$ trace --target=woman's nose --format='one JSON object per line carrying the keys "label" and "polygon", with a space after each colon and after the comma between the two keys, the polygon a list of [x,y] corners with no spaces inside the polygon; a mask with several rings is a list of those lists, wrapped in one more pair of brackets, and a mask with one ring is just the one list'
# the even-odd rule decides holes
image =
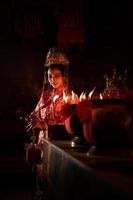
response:
{"label": "woman's nose", "polygon": [[56,79],[56,77],[51,77],[51,80],[53,83]]}
{"label": "woman's nose", "polygon": [[51,77],[51,81],[54,81],[55,79],[55,77]]}

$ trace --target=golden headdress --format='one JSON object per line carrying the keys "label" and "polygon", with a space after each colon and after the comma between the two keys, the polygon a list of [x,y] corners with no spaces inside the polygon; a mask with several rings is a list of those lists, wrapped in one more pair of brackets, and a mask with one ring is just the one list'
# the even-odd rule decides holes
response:
{"label": "golden headdress", "polygon": [[69,65],[69,61],[65,54],[60,51],[56,48],[50,48],[49,51],[46,56],[46,60],[44,66],[48,67],[52,64],[61,64],[65,66],[68,66]]}

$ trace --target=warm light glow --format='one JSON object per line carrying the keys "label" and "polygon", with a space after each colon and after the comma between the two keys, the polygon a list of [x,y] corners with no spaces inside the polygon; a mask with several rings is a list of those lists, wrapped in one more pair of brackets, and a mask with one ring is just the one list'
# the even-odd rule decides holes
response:
{"label": "warm light glow", "polygon": [[82,99],[86,99],[87,97],[86,98],[86,93],[84,93],[82,97]]}
{"label": "warm light glow", "polygon": [[87,98],[86,93],[87,92],[82,92],[79,98],[79,101],[81,101]]}
{"label": "warm light glow", "polygon": [[101,93],[100,94],[100,99],[103,99],[103,97]]}
{"label": "warm light glow", "polygon": [[94,89],[89,93],[88,98],[91,99],[92,97],[93,92],[95,91],[96,87],[94,87]]}
{"label": "warm light glow", "polygon": [[56,99],[60,98],[59,97],[59,95],[55,95],[53,98],[53,102],[55,103]]}
{"label": "warm light glow", "polygon": [[72,100],[74,100],[74,97],[75,95],[73,91],[71,92],[72,94]]}
{"label": "warm light glow", "polygon": [[68,97],[63,90],[63,99],[66,104],[68,101]]}
{"label": "warm light glow", "polygon": [[79,101],[82,101],[84,94],[84,92],[82,92],[79,98]]}
{"label": "warm light glow", "polygon": [[75,99],[76,95],[73,91],[71,91],[72,97],[71,95],[72,99],[71,103],[75,103]]}

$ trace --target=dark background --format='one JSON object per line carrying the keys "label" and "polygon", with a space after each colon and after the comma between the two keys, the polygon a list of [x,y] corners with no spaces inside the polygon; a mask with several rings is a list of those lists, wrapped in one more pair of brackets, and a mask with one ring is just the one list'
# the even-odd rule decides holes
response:
{"label": "dark background", "polygon": [[70,60],[69,73],[69,79],[74,91],[79,94],[84,91],[90,92],[96,86],[98,91],[102,92],[105,87],[105,82],[104,75],[112,73],[114,67],[121,73],[127,68],[128,74],[127,87],[133,88],[133,80],[132,76],[133,72],[132,49],[133,51],[133,4],[132,0],[120,1],[122,0],[110,0],[106,1],[98,0],[3,0],[0,4],[0,164],[0,199],[24,199],[31,200],[35,194],[35,181],[37,181],[37,177],[35,177],[34,171],[25,161],[25,156],[26,152],[25,144],[31,142],[32,130],[26,133],[27,122],[25,122],[25,116],[33,110],[39,98],[43,83],[44,73],[44,63],[46,55],[50,47],[57,47],[66,53]]}
{"label": "dark background", "polygon": [[[70,78],[70,83],[73,87],[75,92],[79,94],[83,91],[91,91],[95,85],[102,92],[105,86],[104,74],[111,73],[114,67],[121,71],[128,69],[128,77],[127,84],[130,89],[133,85],[132,77],[133,69],[132,53],[133,45],[133,32],[132,28],[133,24],[133,4],[131,0],[123,1],[101,1],[95,0],[87,1],[70,1],[50,0],[44,1],[40,0],[36,1],[30,0],[14,0],[6,1],[1,2],[0,11],[0,62],[0,91],[1,95],[0,99],[1,103],[0,105],[1,109],[15,109],[22,106],[28,111],[32,109],[36,103],[39,97],[43,82],[44,70],[43,66],[46,54],[50,47],[59,47],[66,53],[70,60],[69,72]],[[82,2],[82,12],[73,11],[72,16],[74,16],[81,20],[81,26],[78,22],[79,39],[75,39],[71,36],[70,40],[64,36],[65,43],[59,37],[59,35],[66,35],[66,30],[71,33],[75,28],[74,20],[69,27],[69,22],[71,22],[70,13],[70,7],[66,8],[66,2],[78,9],[79,4],[76,2]],[[62,29],[61,18],[68,22]],[[83,29],[84,35],[81,34]]]}

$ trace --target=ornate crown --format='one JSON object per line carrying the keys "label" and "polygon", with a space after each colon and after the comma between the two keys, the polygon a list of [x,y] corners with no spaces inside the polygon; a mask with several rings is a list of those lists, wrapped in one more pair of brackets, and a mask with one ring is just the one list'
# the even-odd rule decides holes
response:
{"label": "ornate crown", "polygon": [[48,67],[49,66],[52,64],[61,64],[67,66],[69,63],[69,61],[65,54],[60,51],[59,51],[55,48],[50,48],[49,51],[46,56],[46,60],[44,66]]}

